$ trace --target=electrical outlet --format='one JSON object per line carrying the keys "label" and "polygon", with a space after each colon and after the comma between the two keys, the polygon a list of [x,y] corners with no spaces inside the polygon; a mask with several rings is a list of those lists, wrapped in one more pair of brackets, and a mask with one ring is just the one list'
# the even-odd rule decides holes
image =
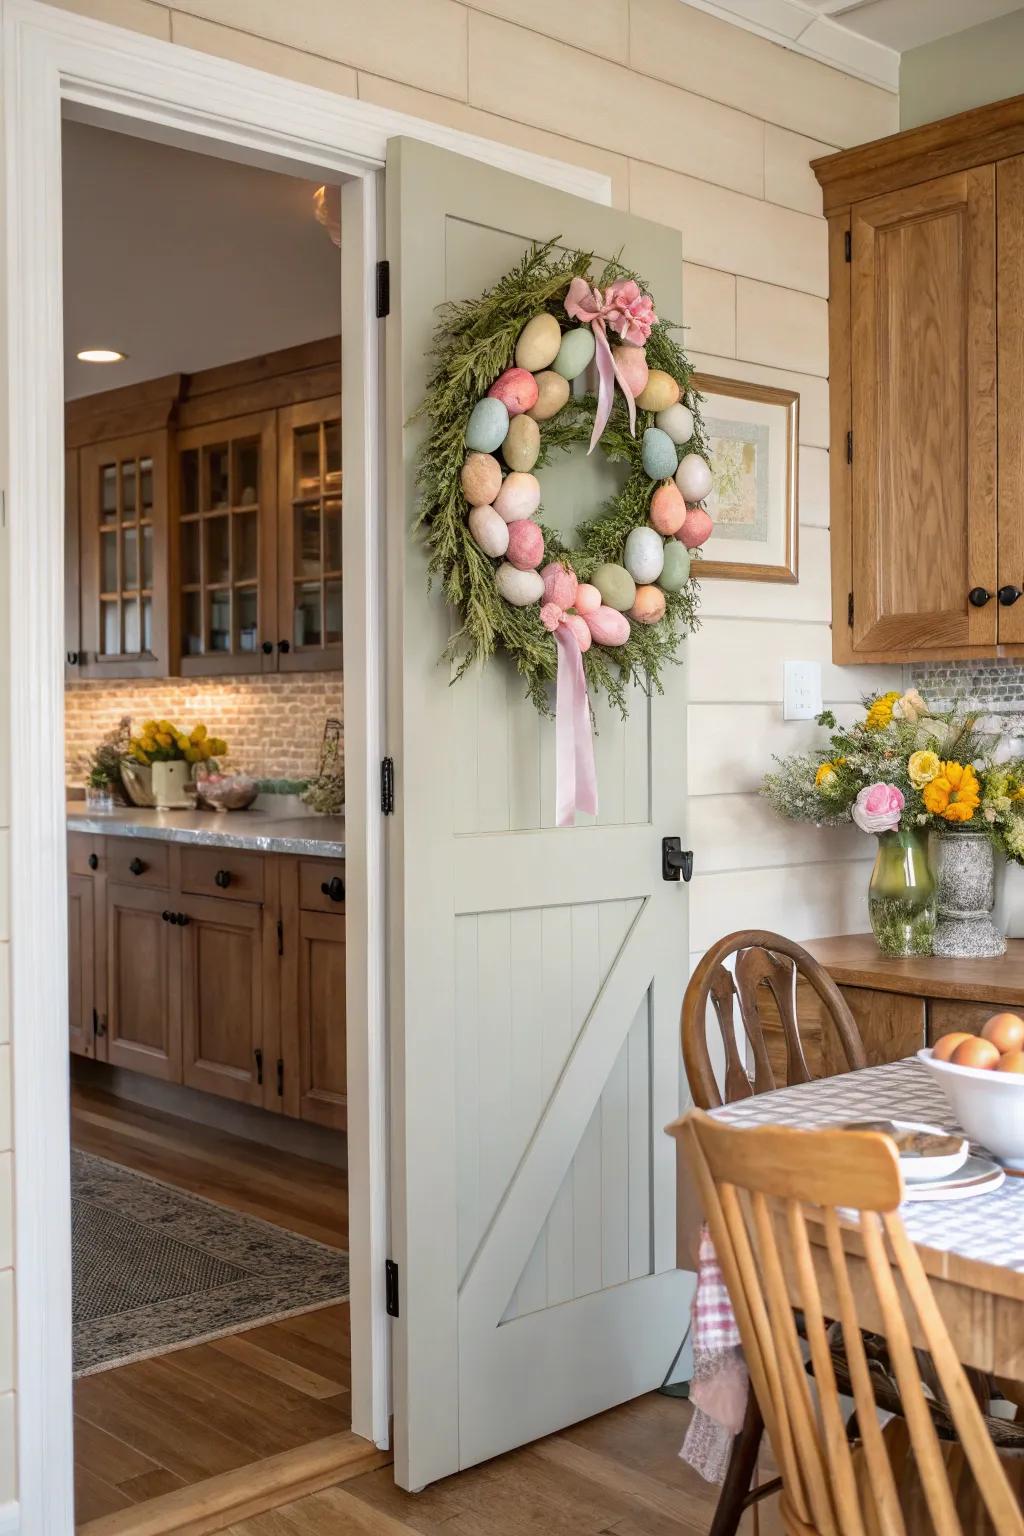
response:
{"label": "electrical outlet", "polygon": [[821,666],[819,662],[799,661],[785,661],[784,666],[784,690],[783,713],[785,720],[814,719],[822,710]]}

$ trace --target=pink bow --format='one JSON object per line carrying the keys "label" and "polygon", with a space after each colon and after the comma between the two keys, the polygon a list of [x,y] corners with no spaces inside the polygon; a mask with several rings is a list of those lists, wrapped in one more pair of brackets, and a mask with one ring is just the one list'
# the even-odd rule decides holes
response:
{"label": "pink bow", "polygon": [[633,279],[621,279],[612,283],[604,293],[578,276],[572,279],[564,303],[565,312],[572,318],[591,325],[595,338],[599,385],[598,403],[589,451],[593,451],[602,434],[611,413],[615,378],[626,397],[631,433],[635,434],[635,401],[629,385],[617,365],[607,338],[607,325],[625,342],[639,346],[646,342],[657,319],[650,296],[643,293]]}

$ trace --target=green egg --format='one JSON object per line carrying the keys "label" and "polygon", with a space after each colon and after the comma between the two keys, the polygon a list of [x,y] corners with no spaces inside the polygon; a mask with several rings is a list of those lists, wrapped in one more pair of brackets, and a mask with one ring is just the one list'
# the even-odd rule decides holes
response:
{"label": "green egg", "polygon": [[690,575],[691,557],[685,546],[672,537],[665,541],[663,567],[657,583],[665,592],[678,593],[686,584]]}
{"label": "green egg", "polygon": [[580,326],[566,332],[563,337],[557,354],[550,368],[568,380],[574,380],[588,367],[595,354],[595,339],[590,326]]}
{"label": "green egg", "polygon": [[466,431],[465,440],[468,449],[485,453],[492,453],[500,447],[507,434],[509,426],[509,417],[507,409],[503,402],[495,398],[487,396],[478,400],[471,413]]}
{"label": "green egg", "polygon": [[636,596],[636,586],[633,578],[623,566],[612,563],[605,563],[596,567],[591,577],[591,584],[597,588],[605,605],[620,612],[625,612],[633,606]]}

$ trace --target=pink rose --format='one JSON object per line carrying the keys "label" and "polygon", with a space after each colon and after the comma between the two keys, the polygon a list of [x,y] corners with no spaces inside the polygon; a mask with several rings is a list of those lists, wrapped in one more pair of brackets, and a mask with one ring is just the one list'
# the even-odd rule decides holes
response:
{"label": "pink rose", "polygon": [[852,817],[857,826],[870,834],[878,834],[897,828],[905,803],[905,797],[898,787],[881,782],[863,788],[858,794],[852,810]]}
{"label": "pink rose", "polygon": [[614,307],[608,318],[609,327],[626,342],[638,346],[647,342],[651,329],[657,318],[651,297],[641,291],[634,280],[616,282],[606,291],[606,302]]}

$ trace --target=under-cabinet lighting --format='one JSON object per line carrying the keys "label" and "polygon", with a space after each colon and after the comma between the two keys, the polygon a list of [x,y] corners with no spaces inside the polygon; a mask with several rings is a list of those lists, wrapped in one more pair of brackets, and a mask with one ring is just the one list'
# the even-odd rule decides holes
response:
{"label": "under-cabinet lighting", "polygon": [[87,348],[76,353],[77,359],[86,363],[107,364],[115,363],[126,360],[127,355],[117,350],[105,348]]}

